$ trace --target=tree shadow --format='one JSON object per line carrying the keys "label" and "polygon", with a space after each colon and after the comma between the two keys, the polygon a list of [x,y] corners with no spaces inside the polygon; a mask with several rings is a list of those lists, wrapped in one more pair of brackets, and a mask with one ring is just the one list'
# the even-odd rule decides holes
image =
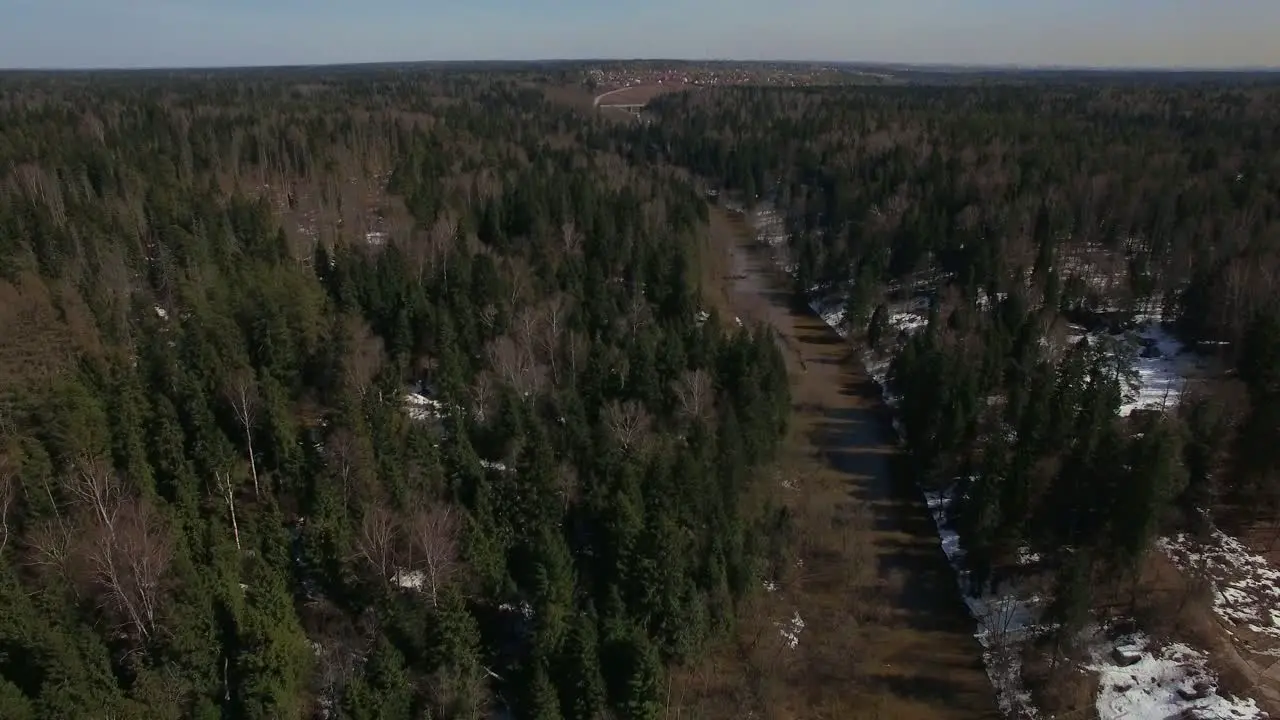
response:
{"label": "tree shadow", "polygon": [[[952,707],[957,706],[972,707],[979,698],[973,689],[949,679],[940,677],[905,677],[888,674],[878,674],[871,679],[893,695],[914,701]],[[995,720],[1004,716],[994,709],[977,717]]]}

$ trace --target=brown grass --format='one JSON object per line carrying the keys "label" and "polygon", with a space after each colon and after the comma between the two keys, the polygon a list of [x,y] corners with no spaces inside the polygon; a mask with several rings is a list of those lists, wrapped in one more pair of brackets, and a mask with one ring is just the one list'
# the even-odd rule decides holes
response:
{"label": "brown grass", "polygon": [[[771,323],[786,344],[795,410],[790,435],[776,465],[759,485],[759,492],[787,505],[795,521],[790,565],[779,575],[777,592],[758,591],[740,609],[737,633],[701,662],[673,673],[667,717],[726,718],[837,718],[842,719],[999,718],[979,654],[979,648],[917,491],[908,487],[899,495],[885,476],[897,447],[848,446],[845,437],[862,432],[856,424],[881,422],[878,397],[866,395],[868,379],[850,359],[850,350],[816,318],[792,311],[771,289],[736,289],[727,277],[740,268],[730,254],[743,229],[715,208],[702,268],[704,299],[724,316]],[[798,612],[806,624],[795,650],[785,647],[776,624]]]}
{"label": "brown grass", "polygon": [[565,84],[561,85],[546,85],[542,87],[544,95],[549,102],[568,106],[583,111],[590,111],[593,107],[594,96],[580,85],[576,84]]}
{"label": "brown grass", "polygon": [[617,91],[601,99],[599,104],[602,108],[611,105],[646,104],[660,95],[689,89],[694,86],[682,84],[643,84],[625,88],[601,88],[596,97],[615,90]]}
{"label": "brown grass", "polygon": [[1054,649],[1046,637],[1040,642],[1026,644],[1023,653],[1023,677],[1035,704],[1042,712],[1050,714],[1057,720],[1084,720],[1096,717],[1096,699],[1099,687],[1099,678],[1096,673],[1082,672],[1079,666],[1087,659],[1080,656],[1054,659]]}

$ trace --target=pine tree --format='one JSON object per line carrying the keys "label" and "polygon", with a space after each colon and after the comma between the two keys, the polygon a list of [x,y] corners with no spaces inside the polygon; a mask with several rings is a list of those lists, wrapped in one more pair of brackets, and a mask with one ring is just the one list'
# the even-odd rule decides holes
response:
{"label": "pine tree", "polygon": [[656,720],[662,713],[662,696],[664,674],[658,650],[643,631],[636,631],[631,642],[631,657],[630,676],[627,683],[626,692],[619,709],[626,720]]}
{"label": "pine tree", "polygon": [[561,670],[558,674],[560,703],[567,720],[596,720],[604,707],[606,696],[604,680],[600,666],[596,612],[589,604],[586,609],[576,614],[563,654]]}

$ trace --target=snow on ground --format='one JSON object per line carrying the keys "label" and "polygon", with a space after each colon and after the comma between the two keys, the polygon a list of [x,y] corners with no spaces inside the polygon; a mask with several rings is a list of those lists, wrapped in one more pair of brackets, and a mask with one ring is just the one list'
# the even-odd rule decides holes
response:
{"label": "snow on ground", "polygon": [[[1280,571],[1265,558],[1253,552],[1238,540],[1214,528],[1206,540],[1200,540],[1184,533],[1160,539],[1158,545],[1179,569],[1189,574],[1201,573],[1214,583],[1214,610],[1221,618],[1237,628],[1245,628],[1269,642],[1280,643]],[[1255,652],[1273,654],[1278,651],[1271,648],[1254,648]]]}
{"label": "snow on ground", "polygon": [[1140,347],[1134,363],[1135,378],[1130,382],[1119,415],[1126,416],[1138,409],[1156,409],[1171,408],[1177,404],[1194,364],[1194,356],[1160,323],[1148,320],[1140,323],[1136,329],[1126,334],[1128,339]]}
{"label": "snow on ground", "polygon": [[1099,673],[1100,684],[1096,705],[1099,720],[1161,720],[1181,718],[1194,718],[1200,720],[1241,720],[1266,717],[1251,699],[1230,699],[1217,694],[1217,679],[1208,668],[1205,654],[1177,642],[1157,647],[1142,633],[1133,633],[1113,642],[1095,642],[1090,669]]}
{"label": "snow on ground", "polygon": [[794,613],[792,618],[784,622],[775,622],[784,641],[789,650],[798,647],[800,633],[804,630],[805,624],[798,611]]}
{"label": "snow on ground", "polygon": [[445,409],[443,404],[439,401],[417,392],[406,392],[403,399],[404,405],[411,419],[418,421],[426,421],[443,418]]}
{"label": "snow on ground", "polygon": [[969,573],[965,566],[965,552],[961,546],[959,535],[950,521],[949,510],[954,500],[954,486],[942,491],[925,491],[924,495],[936,525],[942,548],[956,574],[959,589],[972,617],[979,622],[975,635],[982,645],[984,663],[1002,712],[1009,717],[1037,718],[1039,714],[1022,679],[1022,651],[1024,644],[1040,632],[1039,618],[1043,601],[1039,596],[1022,597],[1015,586],[1006,585],[995,588],[985,588],[981,595],[973,596],[969,593]]}
{"label": "snow on ground", "polygon": [[426,585],[427,578],[424,572],[416,570],[412,571],[397,570],[393,578],[393,583],[404,589],[417,590],[422,590]]}
{"label": "snow on ground", "polygon": [[[1216,694],[1216,680],[1208,670],[1204,654],[1178,643],[1147,651],[1149,640],[1138,634],[1122,640],[1133,663],[1123,668],[1099,650],[1090,669],[1102,675],[1097,707],[1100,720],[1165,720],[1184,717],[1211,720],[1263,718],[1252,700],[1230,700]],[[978,625],[975,635],[984,647],[984,662],[1002,710],[1007,716],[1040,717],[1021,676],[1022,645],[1044,629],[1038,622],[1044,599],[1011,587],[987,588],[976,598],[968,594],[969,575],[964,566],[964,549],[947,513],[954,499],[954,486],[944,491],[924,491],[943,549],[956,574],[960,592]],[[1175,561],[1189,564],[1197,553],[1220,588],[1214,608],[1229,621],[1280,640],[1280,573],[1237,541],[1215,530],[1213,545],[1195,548],[1183,537],[1161,539],[1161,546]],[[1119,414],[1125,417],[1135,410],[1168,408],[1176,405],[1195,362],[1187,349],[1167,331],[1157,315],[1139,315],[1136,328],[1120,336],[1136,345],[1135,372]],[[773,248],[777,265],[794,275],[794,265],[787,259],[785,226],[776,212],[764,207],[750,217],[759,241]],[[918,296],[889,305],[890,339],[911,334],[927,326],[928,298]],[[843,297],[816,288],[809,306],[837,333],[846,337]],[[868,374],[881,386],[887,405],[896,409],[898,399],[888,387],[889,354],[869,351],[863,357]],[[791,627],[778,623],[785,641],[793,648],[803,623],[797,615]],[[1019,553],[1019,565],[1035,565],[1041,558],[1027,551]],[[1092,335],[1076,327],[1069,340],[1072,344]],[[900,437],[903,429],[895,417],[894,426]]]}

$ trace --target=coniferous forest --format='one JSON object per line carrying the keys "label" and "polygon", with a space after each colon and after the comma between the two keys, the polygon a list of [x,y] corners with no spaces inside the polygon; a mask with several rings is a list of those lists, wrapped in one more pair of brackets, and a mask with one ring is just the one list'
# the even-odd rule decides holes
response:
{"label": "coniferous forest", "polygon": [[[1161,533],[1204,532],[1211,521],[1280,538],[1279,424],[1280,298],[1276,281],[1280,260],[1280,88],[1262,81],[1176,83],[1153,76],[1143,80],[875,88],[742,89],[666,95],[647,108],[655,121],[629,130],[629,149],[648,161],[680,163],[747,206],[781,219],[798,296],[806,300],[839,297],[842,326],[873,354],[885,357],[914,479],[926,488],[951,488],[953,517],[966,551],[972,593],[979,594],[993,574],[1017,565],[1019,553],[1042,557],[1055,576],[1046,620],[1054,623],[1059,649],[1071,644],[1101,595],[1117,585],[1135,594],[1144,559]],[[1117,343],[1110,334],[1143,323],[1160,323],[1196,354],[1203,372],[1169,394],[1162,407],[1120,412],[1138,359],[1160,353],[1154,346]],[[916,301],[923,330],[900,332],[890,319]]]}
{"label": "coniferous forest", "polygon": [[[781,219],[798,299],[838,298],[842,328],[859,351],[884,360],[907,450],[903,472],[924,488],[947,488],[975,595],[1029,553],[1045,559],[1054,653],[1066,653],[1104,595],[1137,594],[1145,559],[1163,534],[1280,526],[1280,88],[1259,83],[1070,80],[887,87],[717,88],[663,95],[628,123],[555,99],[578,75],[527,69],[337,69],[10,75],[0,77],[0,718],[664,718],[671,668],[698,661],[735,634],[743,604],[786,553],[792,517],[758,487],[785,444],[792,411],[785,360],[772,331],[717,314],[707,236],[714,196]],[[1124,411],[1138,358],[1159,349],[1116,342],[1118,331],[1154,320],[1197,351],[1201,373],[1160,406]],[[906,306],[922,308],[916,332],[898,322]]]}
{"label": "coniferous forest", "polygon": [[788,399],[780,355],[767,335],[701,312],[698,240],[707,212],[703,197],[659,168],[632,167],[608,151],[599,120],[549,102],[526,76],[390,71],[8,76],[0,96],[0,620],[0,718],[479,718],[504,709],[529,718],[658,717],[667,665],[695,655],[735,625],[735,606],[768,553],[773,510],[746,502],[758,466],[770,458],[787,422]]}

